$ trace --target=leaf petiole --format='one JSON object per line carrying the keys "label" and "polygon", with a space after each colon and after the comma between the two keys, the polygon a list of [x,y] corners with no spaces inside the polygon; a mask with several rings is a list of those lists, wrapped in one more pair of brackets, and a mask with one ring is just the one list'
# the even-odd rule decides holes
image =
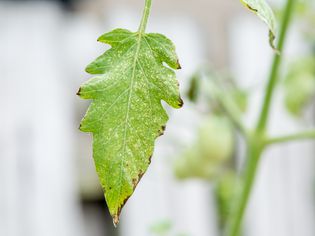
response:
{"label": "leaf petiole", "polygon": [[151,9],[152,1],[153,0],[145,0],[145,5],[142,18],[141,21],[138,32],[141,34],[144,34],[146,29],[147,24]]}
{"label": "leaf petiole", "polygon": [[315,130],[308,130],[310,131],[305,131],[289,135],[288,135],[277,137],[270,138],[266,141],[266,145],[270,145],[279,143],[292,142],[290,141],[304,140],[315,139]]}

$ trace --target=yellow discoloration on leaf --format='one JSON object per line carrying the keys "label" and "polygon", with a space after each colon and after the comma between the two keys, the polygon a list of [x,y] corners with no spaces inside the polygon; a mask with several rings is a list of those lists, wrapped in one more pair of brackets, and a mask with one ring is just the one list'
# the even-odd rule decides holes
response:
{"label": "yellow discoloration on leaf", "polygon": [[160,34],[147,34],[120,29],[116,29],[99,37],[98,42],[109,44],[111,48],[86,67],[86,72],[96,75],[82,85],[77,95],[84,99],[91,99],[92,103],[81,123],[80,130],[93,133],[93,155],[98,175],[105,194],[107,204],[115,226],[119,221],[119,216],[122,208],[133,193],[138,183],[150,164],[156,138],[163,133],[168,116],[161,104],[161,99],[174,108],[180,108],[183,104],[179,94],[179,89],[174,70],[180,68],[173,43],[167,38]]}

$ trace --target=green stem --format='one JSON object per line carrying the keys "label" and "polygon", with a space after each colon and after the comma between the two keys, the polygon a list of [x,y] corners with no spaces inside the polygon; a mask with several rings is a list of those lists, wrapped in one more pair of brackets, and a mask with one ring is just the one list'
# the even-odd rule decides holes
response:
{"label": "green stem", "polygon": [[[247,143],[248,147],[247,158],[247,164],[242,181],[242,188],[236,207],[233,212],[232,212],[228,230],[228,236],[239,236],[244,216],[248,202],[255,179],[259,163],[260,157],[262,153],[265,148],[265,136],[266,128],[269,116],[270,108],[274,92],[274,90],[278,80],[279,69],[281,62],[281,55],[275,53],[271,70],[267,87],[266,88],[264,101],[257,125],[256,129],[253,136],[249,138]],[[279,40],[277,45],[277,49],[282,53],[284,46],[293,11],[294,5],[295,0],[287,0],[281,26]]]}
{"label": "green stem", "polygon": [[294,134],[278,137],[269,138],[266,142],[267,145],[281,143],[294,141],[298,140],[302,140],[315,139],[315,130],[309,130],[311,131],[306,131]]}
{"label": "green stem", "polygon": [[247,205],[255,178],[260,158],[264,148],[261,141],[260,142],[259,136],[255,137],[251,137],[250,145],[248,145],[247,155],[248,159],[247,164],[243,177],[240,181],[241,181],[242,190],[239,199],[237,199],[237,203],[234,208],[229,223],[228,234],[226,235],[233,236],[239,236],[241,231],[242,222],[244,217],[244,213],[246,209]]}
{"label": "green stem", "polygon": [[146,29],[147,24],[151,9],[152,1],[153,0],[145,0],[145,5],[142,18],[139,28],[138,32],[141,34],[144,34]]}
{"label": "green stem", "polygon": [[278,43],[277,48],[281,53],[282,54],[275,53],[274,56],[268,84],[266,88],[265,97],[260,116],[260,118],[257,125],[257,130],[264,132],[265,129],[268,121],[270,109],[270,107],[272,100],[274,92],[275,85],[276,85],[279,78],[279,69],[280,67],[283,50],[286,39],[287,33],[290,23],[292,16],[294,5],[295,0],[287,0],[287,1],[282,21],[282,25],[281,26],[279,39]]}

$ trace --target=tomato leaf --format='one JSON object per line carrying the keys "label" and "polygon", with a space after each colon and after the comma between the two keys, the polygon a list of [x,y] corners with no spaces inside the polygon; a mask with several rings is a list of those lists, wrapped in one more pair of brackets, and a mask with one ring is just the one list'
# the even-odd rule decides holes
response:
{"label": "tomato leaf", "polygon": [[[116,225],[119,221],[119,216],[122,208],[135,189],[142,176],[148,168],[153,152],[155,139],[163,134],[168,116],[161,103],[162,99],[174,108],[180,108],[183,104],[179,94],[178,84],[175,73],[172,69],[180,68],[173,43],[167,38],[160,34],[147,34],[140,32],[133,32],[123,29],[117,29],[101,36],[97,41],[111,45],[110,49],[86,67],[86,72],[96,75],[81,86],[78,94],[81,98],[93,100],[86,114],[81,123],[80,130],[93,133],[93,155],[98,175],[105,194],[108,207]],[[166,63],[168,67],[162,63]]]}
{"label": "tomato leaf", "polygon": [[271,47],[276,51],[277,51],[276,47],[275,47],[274,43],[276,32],[276,19],[274,14],[272,10],[268,4],[265,0],[240,0],[248,9],[256,14],[260,19],[266,23],[269,29],[269,42]]}

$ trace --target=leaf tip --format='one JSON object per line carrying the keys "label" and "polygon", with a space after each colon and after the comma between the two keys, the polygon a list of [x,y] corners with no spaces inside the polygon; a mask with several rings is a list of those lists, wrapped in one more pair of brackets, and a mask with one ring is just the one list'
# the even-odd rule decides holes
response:
{"label": "leaf tip", "polygon": [[85,68],[85,72],[90,73],[88,74],[92,74],[91,65],[89,65]]}
{"label": "leaf tip", "polygon": [[113,216],[113,224],[116,229],[119,223],[119,217],[117,214]]}

